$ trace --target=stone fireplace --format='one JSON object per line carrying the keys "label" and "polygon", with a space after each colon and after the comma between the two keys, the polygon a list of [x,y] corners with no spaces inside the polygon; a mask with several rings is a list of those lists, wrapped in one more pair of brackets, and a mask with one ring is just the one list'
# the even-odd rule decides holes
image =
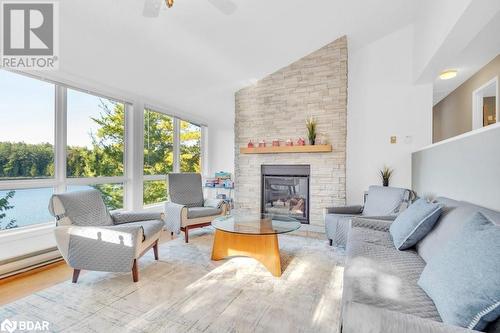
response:
{"label": "stone fireplace", "polygon": [[[237,92],[235,98],[235,209],[259,214],[264,208],[291,212],[301,216],[301,222],[319,226],[324,225],[323,216],[323,208],[335,205],[345,205],[346,123],[347,85],[347,39],[343,37],[264,78],[256,83]],[[269,146],[273,140],[280,140],[280,144],[284,145],[286,140],[292,139],[295,145],[299,137],[308,138],[304,120],[312,115],[317,121],[317,130],[320,142],[333,145],[333,152],[310,153],[292,153],[246,154],[240,152],[240,147],[246,147],[250,140],[255,143],[264,139]],[[282,179],[269,175],[265,180],[262,174],[263,167],[273,167],[278,165],[287,166],[301,166],[305,165],[309,167],[307,195],[303,194],[304,180],[287,178],[284,174]],[[264,202],[263,198],[266,192],[274,199]]]}
{"label": "stone fireplace", "polygon": [[261,165],[261,212],[270,214],[285,215],[298,219],[302,223],[309,224],[309,209],[310,203],[309,187],[310,165]]}

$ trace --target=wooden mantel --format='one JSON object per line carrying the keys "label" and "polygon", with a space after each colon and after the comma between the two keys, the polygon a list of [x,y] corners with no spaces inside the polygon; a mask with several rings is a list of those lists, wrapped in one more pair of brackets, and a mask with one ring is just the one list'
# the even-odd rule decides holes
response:
{"label": "wooden mantel", "polygon": [[329,145],[316,145],[294,146],[278,146],[256,147],[252,148],[242,147],[240,149],[240,154],[265,154],[288,153],[326,153],[332,151],[332,146],[328,144]]}

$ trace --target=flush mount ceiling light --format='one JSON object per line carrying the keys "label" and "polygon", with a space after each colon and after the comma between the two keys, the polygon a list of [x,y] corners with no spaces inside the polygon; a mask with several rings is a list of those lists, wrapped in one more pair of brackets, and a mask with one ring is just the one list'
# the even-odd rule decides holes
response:
{"label": "flush mount ceiling light", "polygon": [[174,0],[165,0],[166,2],[167,7],[170,8],[173,6],[174,2]]}
{"label": "flush mount ceiling light", "polygon": [[446,70],[442,72],[439,76],[441,80],[446,80],[451,79],[457,76],[457,70],[453,70],[455,69],[451,70]]}

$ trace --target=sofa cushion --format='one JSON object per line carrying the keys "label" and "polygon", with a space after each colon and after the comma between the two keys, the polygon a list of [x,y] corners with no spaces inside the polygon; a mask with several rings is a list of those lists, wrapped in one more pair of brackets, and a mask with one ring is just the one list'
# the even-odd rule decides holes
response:
{"label": "sofa cushion", "polygon": [[189,207],[187,215],[189,219],[191,219],[210,216],[219,215],[222,211],[221,209],[210,207]]}
{"label": "sofa cushion", "polygon": [[400,250],[404,250],[414,246],[419,241],[427,235],[427,234],[433,227],[441,213],[442,207],[440,204],[427,202],[425,199],[419,199],[413,204],[400,214],[390,226],[390,231],[395,247]]}
{"label": "sofa cushion", "polygon": [[416,248],[419,254],[425,261],[429,261],[435,254],[439,253],[444,244],[458,233],[462,229],[464,224],[473,216],[475,212],[481,212],[496,224],[500,224],[500,212],[498,212],[491,210],[465,202],[456,201],[448,198],[441,197],[436,199],[437,202],[443,205],[443,211],[439,219],[433,229],[421,241],[417,243]]}
{"label": "sofa cushion", "polygon": [[352,228],[349,233],[346,253],[348,257],[344,277],[344,290],[343,303],[360,303],[433,320],[440,321],[439,315],[432,301],[422,289],[417,285],[417,281],[426,263],[412,250],[402,252],[395,249],[389,233],[365,228]]}
{"label": "sofa cushion", "polygon": [[460,232],[456,235],[444,246],[442,250],[429,261],[418,282],[421,286],[433,300],[444,322],[471,329],[481,330],[485,328],[489,322],[496,320],[500,314],[500,226],[496,225],[478,211],[464,226]]}
{"label": "sofa cushion", "polygon": [[375,186],[369,186],[367,199],[363,211],[363,216],[377,216],[394,215],[398,214],[402,203],[406,200],[409,193],[407,189],[391,187]]}

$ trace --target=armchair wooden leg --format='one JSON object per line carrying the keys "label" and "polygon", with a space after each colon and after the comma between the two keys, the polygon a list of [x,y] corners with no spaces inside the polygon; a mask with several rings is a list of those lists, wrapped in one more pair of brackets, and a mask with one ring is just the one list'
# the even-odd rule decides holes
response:
{"label": "armchair wooden leg", "polygon": [[80,269],[74,269],[73,273],[72,282],[73,283],[77,283],[79,277],[80,271]]}
{"label": "armchair wooden leg", "polygon": [[137,259],[134,259],[132,270],[133,283],[134,282],[138,282],[139,278],[138,267]]}
{"label": "armchair wooden leg", "polygon": [[158,247],[158,240],[157,240],[154,245],[153,248],[155,260],[159,260]]}
{"label": "armchair wooden leg", "polygon": [[189,226],[187,226],[184,228],[185,238],[185,243],[188,243],[189,238],[188,234]]}

